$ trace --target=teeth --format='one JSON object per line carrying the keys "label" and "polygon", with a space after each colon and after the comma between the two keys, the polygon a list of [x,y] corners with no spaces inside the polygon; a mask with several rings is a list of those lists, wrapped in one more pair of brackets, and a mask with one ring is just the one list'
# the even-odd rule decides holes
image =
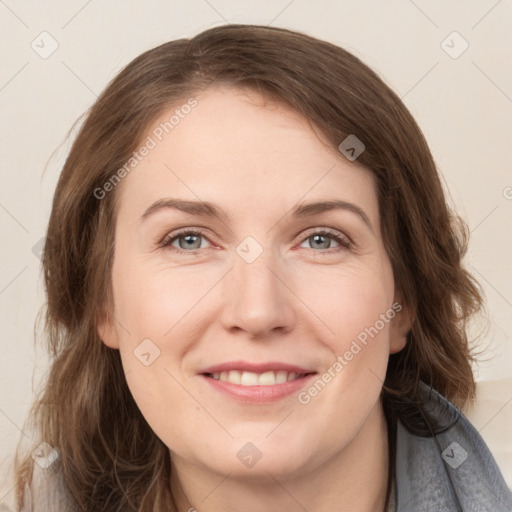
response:
{"label": "teeth", "polygon": [[258,384],[261,385],[272,385],[276,384],[276,379],[275,375],[273,371],[269,371],[259,375],[258,380]]}
{"label": "teeth", "polygon": [[241,372],[236,370],[234,371],[226,372],[222,372],[221,376],[221,380],[224,380],[231,383],[240,385],[241,383]]}
{"label": "teeth", "polygon": [[285,371],[279,371],[275,373],[276,377],[275,379],[277,384],[287,382],[287,372]]}
{"label": "teeth", "polygon": [[211,374],[211,378],[218,380],[244,386],[254,386],[258,385],[265,386],[280,384],[294,380],[301,377],[294,372],[280,371],[270,371],[259,374],[252,372],[243,372],[236,370],[226,371]]}

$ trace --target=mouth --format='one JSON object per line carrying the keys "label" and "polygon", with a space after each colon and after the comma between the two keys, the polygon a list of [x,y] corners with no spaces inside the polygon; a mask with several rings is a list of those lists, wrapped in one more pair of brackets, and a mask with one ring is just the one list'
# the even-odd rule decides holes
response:
{"label": "mouth", "polygon": [[308,383],[317,372],[313,370],[309,370],[298,366],[280,363],[249,363],[240,361],[218,365],[202,370],[199,374],[210,387],[224,395],[241,402],[248,403],[259,403],[272,402],[283,398],[297,392]]}

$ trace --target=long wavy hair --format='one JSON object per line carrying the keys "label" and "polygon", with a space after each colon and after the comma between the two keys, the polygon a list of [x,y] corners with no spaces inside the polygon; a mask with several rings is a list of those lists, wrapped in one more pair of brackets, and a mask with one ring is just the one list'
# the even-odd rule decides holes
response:
{"label": "long wavy hair", "polygon": [[[122,168],[142,142],[152,122],[167,109],[180,104],[211,85],[226,84],[251,88],[298,111],[336,147],[350,134],[355,134],[366,146],[357,161],[372,171],[377,181],[382,235],[394,271],[395,286],[415,315],[404,349],[390,357],[382,398],[388,404],[418,401],[420,380],[431,386],[461,408],[474,396],[475,384],[471,366],[473,356],[467,333],[467,322],[483,305],[482,287],[461,265],[468,241],[467,225],[450,209],[432,156],[422,132],[398,96],[362,61],[340,47],[295,31],[254,25],[228,25],[209,29],[192,38],[167,42],[138,56],[114,78],[87,113],[62,170],[54,196],[42,259],[47,300],[44,311],[45,337],[52,362],[45,383],[27,421],[37,429],[38,439],[58,448],[58,471],[66,493],[77,511],[163,511],[171,503],[169,450],[146,423],[128,389],[118,350],[109,349],[98,336],[97,325],[111,294],[111,267],[114,248],[117,188],[100,200],[93,193]],[[33,458],[18,450],[15,467],[18,503],[23,504],[25,488],[32,482]],[[398,416],[401,408],[390,408]]]}

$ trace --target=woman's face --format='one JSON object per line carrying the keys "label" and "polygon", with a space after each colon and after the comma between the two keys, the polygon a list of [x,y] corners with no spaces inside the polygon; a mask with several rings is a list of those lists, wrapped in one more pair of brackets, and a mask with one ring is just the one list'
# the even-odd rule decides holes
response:
{"label": "woman's face", "polygon": [[188,462],[211,472],[258,475],[270,470],[273,475],[297,474],[315,469],[346,450],[369,422],[375,420],[389,355],[404,345],[403,312],[395,294],[393,272],[382,242],[375,182],[372,173],[321,143],[304,118],[280,104],[264,105],[259,95],[232,88],[214,88],[197,96],[194,108],[183,108],[169,124],[176,107],[162,114],[141,143],[149,149],[138,151],[138,162],[120,184],[114,261],[112,270],[113,308],[98,330],[106,345],[119,349],[129,388],[149,425],[169,449],[175,463]]}

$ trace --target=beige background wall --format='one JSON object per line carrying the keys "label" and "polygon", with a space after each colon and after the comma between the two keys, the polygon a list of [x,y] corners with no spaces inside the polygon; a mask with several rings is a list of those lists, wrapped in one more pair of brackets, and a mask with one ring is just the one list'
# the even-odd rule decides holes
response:
{"label": "beige background wall", "polygon": [[[215,0],[122,2],[111,0],[36,1],[6,0],[0,2],[0,107],[1,117],[0,136],[1,164],[0,211],[1,254],[0,265],[1,356],[0,361],[0,458],[11,451],[20,433],[35,388],[47,365],[41,345],[34,347],[34,319],[44,300],[37,247],[44,234],[55,183],[70,144],[64,137],[76,118],[85,111],[119,70],[142,51],[172,39],[191,36],[207,28],[226,23],[270,24],[303,31],[349,49],[380,73],[402,98],[423,129],[455,205],[471,227],[472,237],[467,263],[486,288],[491,324],[483,343],[488,347],[476,372],[479,380],[512,378],[512,160],[511,151],[512,117],[512,0],[451,1],[401,0],[332,1],[280,0],[253,1]],[[46,162],[62,142],[61,146],[42,175]]]}

